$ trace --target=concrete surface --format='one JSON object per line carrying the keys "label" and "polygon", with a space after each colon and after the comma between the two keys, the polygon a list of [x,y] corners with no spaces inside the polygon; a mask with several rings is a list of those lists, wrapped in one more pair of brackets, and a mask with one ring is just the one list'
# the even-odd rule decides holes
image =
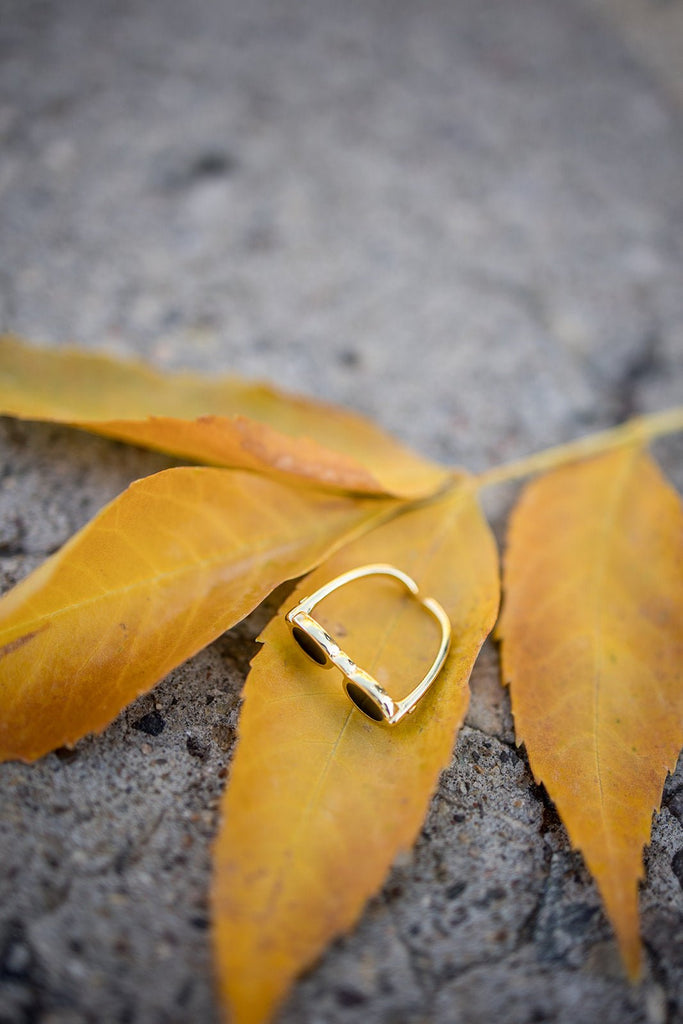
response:
{"label": "concrete surface", "polygon": [[[258,375],[359,408],[429,455],[479,469],[640,412],[676,404],[683,393],[683,114],[663,64],[657,72],[601,18],[596,0],[449,0],[251,1],[117,0],[0,0],[0,321],[36,341],[79,343],[147,357],[160,364]],[[683,772],[670,780],[654,829],[641,901],[647,970],[641,987],[626,985],[594,886],[514,744],[507,697],[498,685],[496,651],[488,645],[474,673],[472,709],[413,855],[403,858],[353,934],[338,942],[295,988],[281,1024],[530,1024],[542,1021],[668,1024],[683,1020]],[[217,800],[228,770],[241,689],[266,606],[127,710],[108,731],[30,766],[0,767],[0,1022],[166,1024],[216,1021],[207,937],[206,891]],[[0,422],[0,579],[5,589],[36,565],[132,479],[171,464],[163,458],[60,428]],[[683,445],[674,439],[657,448],[672,478],[683,487]],[[486,505],[500,536],[514,488],[489,493]]]}
{"label": "concrete surface", "polygon": [[651,69],[664,89],[670,92],[675,101],[683,104],[683,4],[678,0],[587,0],[599,15],[609,21],[640,61]]}

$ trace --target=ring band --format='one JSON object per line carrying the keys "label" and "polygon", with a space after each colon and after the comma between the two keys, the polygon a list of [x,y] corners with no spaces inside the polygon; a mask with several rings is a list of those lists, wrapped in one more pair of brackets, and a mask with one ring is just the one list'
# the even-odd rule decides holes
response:
{"label": "ring band", "polygon": [[[356,708],[373,721],[394,725],[413,712],[443,667],[450,646],[451,628],[449,618],[441,605],[433,598],[422,598],[415,580],[392,565],[379,563],[366,565],[341,574],[301,601],[286,614],[285,618],[295,641],[304,653],[320,667],[329,668],[335,665],[343,674],[345,692]],[[398,580],[436,620],[441,629],[441,642],[436,656],[426,675],[406,697],[396,702],[370,674],[355,664],[311,614],[314,607],[332,592],[357,579],[372,575],[384,575]]]}

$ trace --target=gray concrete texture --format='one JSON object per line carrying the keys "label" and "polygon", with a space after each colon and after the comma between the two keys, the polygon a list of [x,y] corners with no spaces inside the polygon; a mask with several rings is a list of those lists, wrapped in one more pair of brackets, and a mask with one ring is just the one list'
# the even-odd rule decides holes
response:
{"label": "gray concrete texture", "polygon": [[[600,0],[425,0],[249,0],[150,0],[0,0],[0,317],[2,325],[38,342],[79,344],[147,358],[162,366],[243,372],[358,408],[430,456],[477,469],[681,400],[683,371],[683,112],[659,65],[656,73],[599,13]],[[401,860],[353,933],[337,942],[295,988],[279,1019],[284,1024],[539,1024],[543,1021],[668,1024],[683,1020],[683,772],[669,780],[648,853],[641,902],[646,968],[641,986],[627,985],[594,885],[514,741],[507,694],[499,687],[497,652],[488,644],[473,674],[473,705],[414,852]],[[228,774],[242,683],[271,602],[128,708],[106,732],[30,765],[0,767],[0,1021],[4,1024],[167,1024],[217,1021],[208,942],[207,890],[218,797]],[[6,589],[63,542],[132,479],[172,464],[162,457],[53,426],[0,421],[0,581]],[[657,448],[672,479],[683,485],[683,445],[672,439]],[[490,492],[486,507],[500,537],[514,491]]]}

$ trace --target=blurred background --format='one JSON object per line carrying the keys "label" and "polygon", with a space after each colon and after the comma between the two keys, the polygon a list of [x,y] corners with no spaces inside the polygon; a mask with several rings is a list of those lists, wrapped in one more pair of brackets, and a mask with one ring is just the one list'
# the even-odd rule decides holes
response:
{"label": "blurred background", "polygon": [[1,0],[0,11],[0,313],[3,325],[37,341],[71,342],[141,355],[166,365],[260,376],[364,410],[432,456],[478,467],[648,407],[674,403],[683,359],[682,21],[680,0],[585,0],[458,0],[339,2],[332,0],[224,0],[62,0]]}
{"label": "blurred background", "polygon": [[[237,372],[348,405],[369,415],[428,456],[480,469],[644,412],[680,403],[683,392],[683,0],[66,0],[0,0],[0,327],[39,343],[81,345],[209,373]],[[299,1024],[672,1024],[683,1019],[683,774],[674,775],[655,823],[642,899],[646,968],[641,988],[626,985],[595,888],[514,742],[507,694],[500,688],[495,648],[488,644],[473,673],[471,710],[415,851],[403,857],[359,924],[296,988],[281,1021]],[[214,1024],[207,896],[218,803],[233,749],[241,688],[271,604],[171,675],[101,734],[28,766],[0,767],[0,1024]],[[169,459],[56,427],[0,419],[0,589],[10,588],[134,478],[169,466]],[[683,486],[683,448],[679,437],[657,447],[671,476]],[[495,491],[486,500],[499,536],[511,495]]]}

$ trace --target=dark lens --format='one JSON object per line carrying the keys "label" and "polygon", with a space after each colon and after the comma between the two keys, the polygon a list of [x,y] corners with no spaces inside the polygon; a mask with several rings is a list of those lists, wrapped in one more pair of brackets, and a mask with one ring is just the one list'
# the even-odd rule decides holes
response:
{"label": "dark lens", "polygon": [[311,636],[299,627],[295,626],[292,631],[295,640],[303,651],[314,661],[324,667],[327,663],[327,658],[324,651]]}
{"label": "dark lens", "polygon": [[375,700],[360,687],[353,682],[349,682],[346,688],[348,696],[357,708],[372,720],[380,723],[384,717],[382,710]]}

